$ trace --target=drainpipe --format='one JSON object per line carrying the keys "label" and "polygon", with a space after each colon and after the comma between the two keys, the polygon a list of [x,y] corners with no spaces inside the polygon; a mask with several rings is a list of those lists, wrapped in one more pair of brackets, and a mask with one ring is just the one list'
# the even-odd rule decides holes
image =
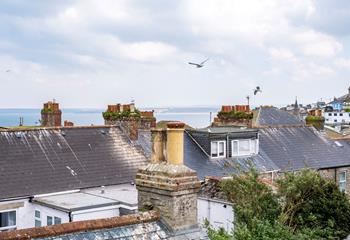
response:
{"label": "drainpipe", "polygon": [[338,169],[334,168],[334,180],[337,185],[337,170]]}

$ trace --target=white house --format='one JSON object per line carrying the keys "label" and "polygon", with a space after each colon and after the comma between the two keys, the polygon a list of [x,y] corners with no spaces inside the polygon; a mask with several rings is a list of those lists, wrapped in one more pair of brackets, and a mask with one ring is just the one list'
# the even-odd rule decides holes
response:
{"label": "white house", "polygon": [[325,124],[330,125],[337,125],[346,124],[350,124],[350,112],[342,112],[334,111],[332,112],[324,112]]}

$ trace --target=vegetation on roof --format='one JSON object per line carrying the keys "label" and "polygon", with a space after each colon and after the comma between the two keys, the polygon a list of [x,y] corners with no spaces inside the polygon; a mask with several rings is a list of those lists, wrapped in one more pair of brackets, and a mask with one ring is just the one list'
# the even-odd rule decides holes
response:
{"label": "vegetation on roof", "polygon": [[316,128],[318,130],[323,129],[325,118],[321,116],[314,116],[308,115],[310,116],[307,116],[305,120],[306,124],[309,124]]}
{"label": "vegetation on roof", "polygon": [[252,112],[234,111],[235,110],[228,112],[224,112],[222,111],[218,112],[217,116],[222,119],[231,119],[235,120],[246,119],[251,119],[253,118],[253,114]]}
{"label": "vegetation on roof", "polygon": [[115,112],[107,111],[102,113],[104,119],[109,121],[114,120],[128,119],[132,118],[133,119],[137,119],[141,118],[141,114],[139,110],[135,109],[135,111],[133,112],[127,111]]}

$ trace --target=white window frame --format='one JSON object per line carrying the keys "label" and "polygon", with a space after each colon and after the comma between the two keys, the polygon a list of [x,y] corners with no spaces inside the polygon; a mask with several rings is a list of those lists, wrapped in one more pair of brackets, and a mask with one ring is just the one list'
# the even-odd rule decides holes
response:
{"label": "white window frame", "polygon": [[[249,156],[252,155],[258,154],[259,150],[259,139],[241,139],[237,140],[231,140],[231,157]],[[250,148],[249,154],[241,154],[240,151],[240,141],[242,141],[243,140],[249,140],[249,150]],[[234,143],[235,142],[237,142],[237,155],[234,155],[233,149]],[[253,144],[257,144],[255,146],[255,151],[253,151]],[[252,143],[252,141],[255,141],[255,143]]]}
{"label": "white window frame", "polygon": [[[211,141],[210,148],[210,154],[211,158],[225,158],[226,156],[226,141],[220,140],[214,140],[216,141]],[[213,156],[212,151],[212,146],[213,144],[217,144],[217,152],[218,150],[217,155],[219,156]],[[220,143],[223,143],[224,145],[224,149],[223,156],[220,156],[219,153],[219,147]]]}
{"label": "white window frame", "polygon": [[[339,187],[339,190],[345,192],[346,192],[346,185],[347,179],[347,175],[346,171],[343,171],[339,172],[339,185],[338,183]],[[340,175],[343,174],[344,172],[344,180],[342,180],[340,179]],[[341,184],[344,184],[343,188],[342,186],[341,188]]]}
{"label": "white window frame", "polygon": [[[42,215],[40,210],[36,209],[34,211],[35,223],[35,227],[39,227],[44,226],[42,224],[41,215]],[[40,222],[40,226],[36,226],[36,221]],[[36,212],[39,212],[40,217],[38,217],[36,216]]]}
{"label": "white window frame", "polygon": [[16,219],[16,224],[14,225],[4,227],[0,227],[0,233],[1,231],[12,230],[16,230],[17,228],[17,222],[18,218],[17,209],[5,209],[7,210],[0,211],[0,213],[12,212],[15,211]]}
{"label": "white window frame", "polygon": [[[53,225],[62,224],[62,218],[57,216],[51,215],[47,215],[46,218],[46,225],[49,226]],[[51,217],[52,221],[52,223],[53,224],[49,225],[48,224],[47,218],[50,217]],[[60,219],[60,223],[56,223],[56,218],[59,218]]]}

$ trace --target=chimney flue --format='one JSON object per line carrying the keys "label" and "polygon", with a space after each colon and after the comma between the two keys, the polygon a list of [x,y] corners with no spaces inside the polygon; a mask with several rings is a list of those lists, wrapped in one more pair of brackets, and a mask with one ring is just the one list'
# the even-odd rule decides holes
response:
{"label": "chimney flue", "polygon": [[181,122],[171,122],[167,124],[166,155],[168,165],[169,164],[179,165],[183,165],[184,151],[184,128],[185,124]]}

